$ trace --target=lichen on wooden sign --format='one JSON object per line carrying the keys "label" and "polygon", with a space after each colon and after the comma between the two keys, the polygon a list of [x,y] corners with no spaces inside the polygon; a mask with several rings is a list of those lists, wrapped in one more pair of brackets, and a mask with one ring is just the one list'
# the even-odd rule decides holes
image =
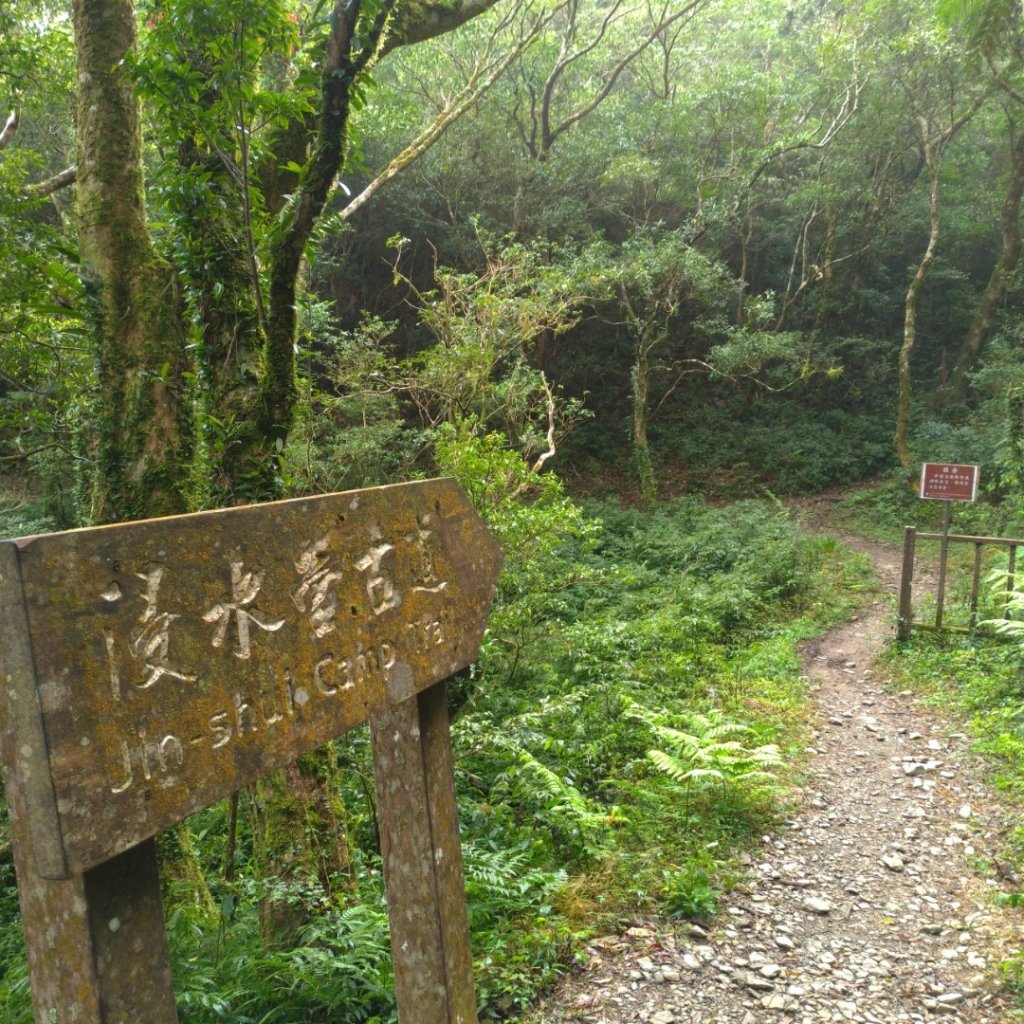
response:
{"label": "lichen on wooden sign", "polygon": [[22,539],[6,545],[4,590],[7,614],[2,629],[9,748],[28,765],[30,823],[39,873],[54,878],[77,876],[261,776],[454,674],[477,655],[500,564],[500,552],[455,482],[436,480]]}

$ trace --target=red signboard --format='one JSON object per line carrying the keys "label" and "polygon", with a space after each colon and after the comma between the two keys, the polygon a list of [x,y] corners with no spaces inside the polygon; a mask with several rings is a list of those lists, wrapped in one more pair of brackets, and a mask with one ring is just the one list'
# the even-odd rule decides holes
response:
{"label": "red signboard", "polygon": [[979,474],[979,466],[973,465],[932,463],[925,463],[922,468],[919,498],[952,501],[972,501],[976,499]]}

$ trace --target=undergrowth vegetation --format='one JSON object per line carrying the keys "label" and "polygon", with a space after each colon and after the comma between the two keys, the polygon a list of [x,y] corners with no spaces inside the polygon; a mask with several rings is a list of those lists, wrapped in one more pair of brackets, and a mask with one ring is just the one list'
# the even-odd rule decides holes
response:
{"label": "undergrowth vegetation", "polygon": [[[845,614],[869,582],[866,566],[826,539],[801,537],[783,507],[750,500],[719,509],[693,497],[666,503],[653,513],[572,502],[553,475],[532,476],[520,457],[506,458],[499,438],[484,435],[436,447],[442,470],[458,474],[507,552],[500,590],[479,662],[450,684],[456,776],[481,1016],[490,1021],[515,1013],[572,961],[585,936],[641,913],[658,911],[703,920],[730,884],[738,851],[779,817],[801,740],[806,699],[795,645]],[[327,771],[346,850],[342,868],[326,879],[261,865],[262,821],[256,792],[241,794],[233,852],[228,851],[228,805],[208,809],[161,839],[175,981],[182,1024],[384,1023],[395,1019],[368,736],[357,730],[332,744]],[[30,1021],[10,867],[2,862],[0,1015],[14,1024]],[[268,902],[294,913],[295,927],[267,934],[264,912]],[[529,483],[531,500],[523,502],[521,483]]]}

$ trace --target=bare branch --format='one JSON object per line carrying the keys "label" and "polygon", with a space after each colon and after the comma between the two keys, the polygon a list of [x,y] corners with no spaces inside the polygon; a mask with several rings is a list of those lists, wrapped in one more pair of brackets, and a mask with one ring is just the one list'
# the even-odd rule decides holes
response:
{"label": "bare branch", "polygon": [[15,135],[19,124],[19,119],[17,111],[11,111],[4,127],[0,134],[0,152],[11,142]]}
{"label": "bare branch", "polygon": [[789,153],[807,149],[818,150],[825,149],[858,111],[860,94],[866,84],[867,78],[854,83],[845,90],[842,102],[835,116],[819,138],[802,139],[798,142],[779,147],[769,154],[755,170],[744,189],[743,194],[749,191],[771,164],[780,157]]}
{"label": "bare branch", "polygon": [[[546,396],[548,427],[546,438],[548,448],[542,452],[531,467],[531,474],[539,475],[547,461],[556,456],[555,421],[555,400],[553,392],[542,370],[540,377]],[[508,500],[515,501],[527,494],[533,485],[532,481],[527,480],[520,483],[518,487],[510,494]]]}
{"label": "bare branch", "polygon": [[[545,83],[542,100],[542,135],[540,153],[545,155],[557,138],[591,113],[604,101],[614,88],[623,71],[628,67],[671,27],[692,18],[709,0],[689,0],[681,9],[668,16],[662,16],[649,32],[610,69],[601,86],[590,100],[566,116],[552,128],[550,121],[550,112],[558,80],[567,68],[585,55],[593,51],[606,34],[611,24],[620,16],[621,2],[612,5],[596,34],[587,45],[571,53],[568,52],[569,30],[563,38],[562,54]],[[571,11],[575,15],[575,5]]]}
{"label": "bare branch", "polygon": [[59,442],[49,442],[28,450],[9,455],[0,456],[0,463],[9,463],[25,461],[33,456],[49,450],[56,450],[77,461],[88,462],[89,460],[78,454]]}
{"label": "bare branch", "polygon": [[556,455],[555,430],[555,401],[553,392],[542,370],[540,376],[546,397],[548,421],[547,442],[547,450],[539,455],[532,468],[532,472],[537,473],[541,472],[546,462]]}
{"label": "bare branch", "polygon": [[[551,15],[543,15],[534,20],[525,33],[508,52],[486,64],[478,61],[476,67],[469,73],[466,87],[447,103],[431,123],[406,147],[356,196],[337,215],[346,221],[368,202],[385,184],[427,152],[452,124],[472,108],[531,43],[543,26],[550,21]],[[493,46],[494,34],[490,42]]]}

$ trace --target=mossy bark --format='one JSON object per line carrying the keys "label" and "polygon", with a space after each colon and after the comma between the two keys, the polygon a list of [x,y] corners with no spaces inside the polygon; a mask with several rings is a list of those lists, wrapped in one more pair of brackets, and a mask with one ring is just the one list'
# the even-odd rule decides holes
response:
{"label": "mossy bark", "polygon": [[1022,198],[1024,194],[1024,133],[1020,133],[1012,148],[1010,170],[1001,213],[1001,248],[991,275],[979,301],[978,306],[942,399],[942,404],[950,405],[965,402],[968,391],[968,379],[995,325],[998,314],[1004,302],[1019,261],[1022,247],[1020,220]]}
{"label": "mossy bark", "polygon": [[125,80],[120,62],[135,46],[134,10],[129,0],[74,0],[74,28],[78,59],[78,201],[81,262],[92,296],[92,326],[98,359],[100,394],[95,432],[98,446],[98,469],[92,517],[101,522],[180,512],[186,508],[193,439],[185,381],[190,368],[184,337],[180,291],[174,269],[155,252],[147,229],[144,204],[139,113],[130,83]]}
{"label": "mossy bark", "polygon": [[644,508],[649,510],[654,508],[657,502],[657,482],[648,439],[650,354],[658,340],[654,333],[653,325],[648,324],[636,342],[634,365],[631,370],[633,457],[638,479],[641,501]]}
{"label": "mossy bark", "polygon": [[200,335],[199,356],[205,472],[203,503],[214,507],[263,501],[280,497],[279,451],[263,434],[260,421],[261,381],[266,336],[260,314],[261,302],[258,269],[248,258],[252,241],[251,226],[246,224],[238,200],[238,187],[218,154],[204,151],[192,141],[181,146],[179,160],[184,179],[197,174],[204,185],[185,189],[180,218],[187,241],[187,277]]}

